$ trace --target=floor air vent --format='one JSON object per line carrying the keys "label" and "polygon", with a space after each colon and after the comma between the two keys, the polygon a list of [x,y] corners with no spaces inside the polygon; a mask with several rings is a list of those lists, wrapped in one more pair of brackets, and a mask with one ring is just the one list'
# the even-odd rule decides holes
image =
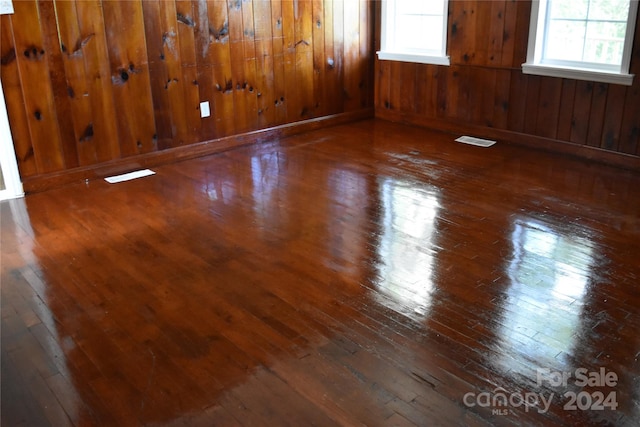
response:
{"label": "floor air vent", "polygon": [[140,170],[116,176],[108,177],[104,180],[112,184],[117,183],[148,176],[155,174],[156,173],[148,169],[143,169],[145,170]]}
{"label": "floor air vent", "polygon": [[489,140],[468,136],[462,136],[458,138],[455,141],[482,147],[489,147],[495,144],[497,142],[494,140]]}

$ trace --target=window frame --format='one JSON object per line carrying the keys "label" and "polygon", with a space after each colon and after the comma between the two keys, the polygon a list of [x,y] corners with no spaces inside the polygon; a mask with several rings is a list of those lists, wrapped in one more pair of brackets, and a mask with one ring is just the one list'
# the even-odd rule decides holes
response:
{"label": "window frame", "polygon": [[440,52],[430,51],[412,51],[399,49],[392,44],[395,22],[395,12],[396,0],[382,0],[381,5],[381,49],[377,53],[379,60],[388,60],[408,62],[450,66],[450,58],[447,54],[447,28],[449,0],[443,0],[443,29],[441,49]]}
{"label": "window frame", "polygon": [[547,16],[547,9],[549,0],[534,0],[532,4],[527,53],[527,60],[522,66],[523,74],[529,74],[583,80],[631,86],[633,82],[634,74],[629,73],[638,8],[638,0],[630,0],[622,59],[619,68],[600,64],[592,64],[580,61],[573,63],[559,61],[543,63],[542,57],[548,21]]}

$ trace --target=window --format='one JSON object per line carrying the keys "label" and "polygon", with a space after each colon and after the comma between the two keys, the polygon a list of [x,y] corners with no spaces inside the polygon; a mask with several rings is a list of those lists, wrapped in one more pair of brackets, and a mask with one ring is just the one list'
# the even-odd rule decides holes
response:
{"label": "window", "polygon": [[630,85],[633,80],[633,75],[629,74],[629,69],[638,3],[638,0],[541,0],[533,2],[532,7],[527,61],[523,66],[524,73]]}
{"label": "window", "polygon": [[449,58],[446,54],[447,16],[448,0],[383,0],[382,6],[381,50],[378,54],[379,59],[445,65],[450,65]]}

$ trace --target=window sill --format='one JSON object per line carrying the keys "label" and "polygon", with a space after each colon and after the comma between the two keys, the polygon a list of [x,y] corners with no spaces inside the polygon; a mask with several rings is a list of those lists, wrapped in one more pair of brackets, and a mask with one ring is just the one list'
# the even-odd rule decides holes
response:
{"label": "window sill", "polygon": [[379,60],[390,60],[395,61],[419,63],[426,64],[442,65],[449,66],[450,64],[450,60],[448,56],[435,56],[420,54],[404,53],[383,51],[379,51],[377,53]]}
{"label": "window sill", "polygon": [[574,68],[526,63],[522,65],[522,70],[524,74],[528,74],[564,78],[582,80],[631,86],[633,82],[634,74],[625,74]]}

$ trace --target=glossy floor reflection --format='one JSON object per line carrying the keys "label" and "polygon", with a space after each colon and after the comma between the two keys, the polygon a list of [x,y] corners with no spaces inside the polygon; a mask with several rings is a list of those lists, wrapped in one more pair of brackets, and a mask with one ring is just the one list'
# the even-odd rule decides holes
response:
{"label": "glossy floor reflection", "polygon": [[1,203],[2,283],[2,426],[130,425],[640,425],[640,262],[640,174],[500,143],[488,149],[454,143],[452,135],[370,120],[156,168],[157,175],[115,185],[93,181]]}

